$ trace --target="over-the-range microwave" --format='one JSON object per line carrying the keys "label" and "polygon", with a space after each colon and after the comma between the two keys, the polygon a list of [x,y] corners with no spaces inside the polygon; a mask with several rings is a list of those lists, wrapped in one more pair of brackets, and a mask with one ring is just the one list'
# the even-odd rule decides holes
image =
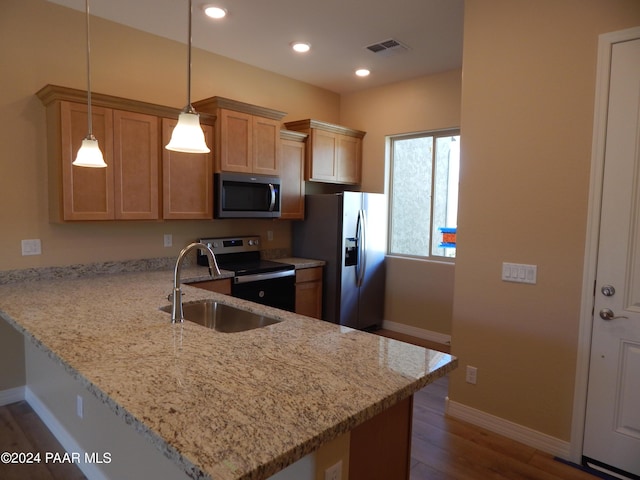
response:
{"label": "over-the-range microwave", "polygon": [[253,174],[224,172],[214,175],[214,218],[280,218],[280,205],[281,201],[280,186],[280,178],[276,176],[259,175]]}

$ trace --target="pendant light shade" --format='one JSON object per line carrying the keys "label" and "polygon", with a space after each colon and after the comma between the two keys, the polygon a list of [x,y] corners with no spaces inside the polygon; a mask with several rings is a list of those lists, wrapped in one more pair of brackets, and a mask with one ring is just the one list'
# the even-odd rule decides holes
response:
{"label": "pendant light shade", "polygon": [[169,150],[190,153],[207,153],[211,151],[206,144],[204,134],[199,122],[199,116],[197,113],[183,112],[179,115],[178,123],[174,129],[170,141],[165,148]]}
{"label": "pendant light shade", "polygon": [[108,166],[104,161],[102,153],[98,145],[98,140],[92,135],[92,119],[91,96],[90,58],[90,41],[89,18],[89,0],[85,0],[86,12],[87,63],[87,81],[88,85],[87,90],[88,120],[88,135],[83,139],[82,144],[72,165],[76,166],[98,168],[103,168]]}
{"label": "pendant light shade", "polygon": [[102,153],[98,145],[98,141],[93,136],[83,139],[81,148],[78,151],[77,156],[73,164],[75,166],[99,168],[105,168],[107,165],[104,161]]}
{"label": "pendant light shade", "polygon": [[191,69],[192,15],[192,0],[189,0],[188,50],[187,87],[187,104],[179,116],[178,123],[172,133],[170,141],[165,148],[169,150],[188,153],[209,153],[210,151],[206,144],[203,131],[200,125],[199,116],[191,104],[190,100],[191,94]]}

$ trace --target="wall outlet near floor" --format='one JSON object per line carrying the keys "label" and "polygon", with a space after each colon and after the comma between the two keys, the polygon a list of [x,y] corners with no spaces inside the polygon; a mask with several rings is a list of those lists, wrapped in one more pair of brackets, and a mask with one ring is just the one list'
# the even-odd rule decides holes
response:
{"label": "wall outlet near floor", "polygon": [[173,243],[172,238],[172,234],[164,234],[164,247],[172,247]]}
{"label": "wall outlet near floor", "polygon": [[477,382],[477,368],[469,365],[466,368],[466,382],[475,385]]}
{"label": "wall outlet near floor", "polygon": [[342,459],[335,464],[325,470],[324,480],[342,480]]}
{"label": "wall outlet near floor", "polygon": [[83,419],[84,412],[83,409],[83,398],[81,395],[77,395],[76,404],[76,410],[77,416],[81,419]]}
{"label": "wall outlet near floor", "polygon": [[23,256],[34,255],[39,255],[42,253],[41,248],[41,239],[26,239],[21,241],[22,254]]}

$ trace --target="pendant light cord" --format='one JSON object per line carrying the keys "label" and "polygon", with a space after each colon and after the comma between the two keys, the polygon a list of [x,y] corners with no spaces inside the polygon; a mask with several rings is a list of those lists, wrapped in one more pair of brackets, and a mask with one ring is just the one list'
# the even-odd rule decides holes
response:
{"label": "pendant light cord", "polygon": [[88,134],[87,138],[93,139],[92,128],[92,115],[91,92],[91,75],[90,52],[90,33],[89,10],[89,0],[85,0],[86,10],[86,22],[87,52],[86,50],[87,58],[87,80],[88,88],[87,93],[88,115]]}
{"label": "pendant light cord", "polygon": [[192,40],[192,0],[189,0],[188,25],[188,49],[187,82],[187,104],[185,108],[185,112],[190,113],[196,113],[191,103],[191,74],[192,62],[191,58]]}

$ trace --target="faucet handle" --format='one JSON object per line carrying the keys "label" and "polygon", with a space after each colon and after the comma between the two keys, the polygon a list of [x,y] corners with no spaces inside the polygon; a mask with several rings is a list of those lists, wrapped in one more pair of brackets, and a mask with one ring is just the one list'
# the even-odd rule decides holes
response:
{"label": "faucet handle", "polygon": [[[167,300],[171,302],[173,301],[173,296],[174,296],[173,292],[167,295]],[[180,292],[181,297],[184,296],[184,292]]]}

